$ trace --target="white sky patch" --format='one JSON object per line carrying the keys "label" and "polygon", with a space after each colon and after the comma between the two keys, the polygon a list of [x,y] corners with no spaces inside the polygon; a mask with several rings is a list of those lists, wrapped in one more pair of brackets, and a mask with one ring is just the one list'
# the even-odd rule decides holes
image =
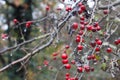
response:
{"label": "white sky patch", "polygon": [[95,3],[94,2],[93,0],[88,0],[87,3],[89,7],[89,8],[93,8]]}
{"label": "white sky patch", "polygon": [[5,1],[1,0],[0,0],[0,4],[3,5],[5,4]]}
{"label": "white sky patch", "polygon": [[5,24],[1,26],[2,31],[3,30],[7,30],[8,28],[8,26],[9,25]]}

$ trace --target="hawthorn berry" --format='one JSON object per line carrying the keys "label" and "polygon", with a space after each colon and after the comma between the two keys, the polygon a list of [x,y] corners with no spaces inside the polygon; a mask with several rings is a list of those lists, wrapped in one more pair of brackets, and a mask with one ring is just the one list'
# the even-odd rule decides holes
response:
{"label": "hawthorn berry", "polygon": [[50,10],[50,6],[47,5],[46,7],[46,11],[49,11]]}
{"label": "hawthorn berry", "polygon": [[78,27],[78,23],[74,22],[72,25],[72,27],[75,31]]}
{"label": "hawthorn berry", "polygon": [[30,27],[32,23],[33,22],[29,21],[27,22],[26,23],[26,28],[30,28]]}
{"label": "hawthorn berry", "polygon": [[68,48],[71,46],[67,45],[65,47],[66,49],[70,49]]}
{"label": "hawthorn berry", "polygon": [[91,60],[92,59],[91,56],[87,56],[87,60]]}
{"label": "hawthorn berry", "polygon": [[71,65],[69,64],[65,64],[65,68],[67,69],[70,69],[71,67]]}
{"label": "hawthorn berry", "polygon": [[15,19],[13,20],[14,24],[17,24],[19,22],[17,21],[19,20]]}
{"label": "hawthorn berry", "polygon": [[63,59],[67,59],[68,57],[69,56],[65,53],[63,53],[61,57]]}
{"label": "hawthorn berry", "polygon": [[82,24],[80,27],[81,30],[84,30],[85,28],[84,24],[83,26]]}
{"label": "hawthorn berry", "polygon": [[83,72],[83,68],[82,67],[78,67],[77,70],[80,74],[81,73]]}
{"label": "hawthorn berry", "polygon": [[68,77],[71,75],[68,73],[66,73],[65,76]]}
{"label": "hawthorn berry", "polygon": [[100,51],[100,49],[101,48],[97,47],[95,49],[96,52]]}
{"label": "hawthorn berry", "polygon": [[107,10],[103,10],[104,15],[105,14],[108,14],[110,12]]}
{"label": "hawthorn berry", "polygon": [[109,53],[111,53],[112,52],[112,48],[108,47],[110,48],[107,48],[106,52]]}
{"label": "hawthorn berry", "polygon": [[98,45],[102,45],[102,41],[101,40],[97,40],[99,41],[96,41],[97,46]]}
{"label": "hawthorn berry", "polygon": [[84,10],[82,11],[86,10],[86,9],[85,5],[82,5],[80,6],[81,10]]}
{"label": "hawthorn berry", "polygon": [[77,50],[82,50],[83,48],[83,46],[82,45],[78,45],[77,48]]}
{"label": "hawthorn berry", "polygon": [[62,62],[63,64],[67,64],[68,63],[68,59],[63,59]]}

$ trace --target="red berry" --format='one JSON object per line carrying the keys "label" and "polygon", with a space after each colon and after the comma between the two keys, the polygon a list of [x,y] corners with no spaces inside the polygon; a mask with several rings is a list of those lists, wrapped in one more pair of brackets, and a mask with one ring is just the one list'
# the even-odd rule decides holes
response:
{"label": "red berry", "polygon": [[68,48],[71,46],[67,45],[65,47],[66,49],[70,49]]}
{"label": "red berry", "polygon": [[96,27],[97,31],[101,30],[101,28],[102,27],[98,26]]}
{"label": "red berry", "polygon": [[91,41],[90,44],[92,47],[95,47],[96,45],[95,41]]}
{"label": "red berry", "polygon": [[96,41],[97,46],[98,45],[102,45],[102,41],[101,40],[97,40],[99,41]]}
{"label": "red berry", "polygon": [[85,5],[82,5],[80,6],[81,10],[84,10],[82,11],[86,10],[86,9]]}
{"label": "red berry", "polygon": [[7,39],[8,37],[8,35],[6,34],[1,34],[1,38],[3,39]]}
{"label": "red berry", "polygon": [[115,40],[114,43],[116,45],[120,44],[119,43],[119,40]]}
{"label": "red berry", "polygon": [[50,61],[44,60],[43,64],[46,66],[48,66],[49,62]]}
{"label": "red berry", "polygon": [[66,77],[69,77],[71,75],[68,73],[66,73]]}
{"label": "red berry", "polygon": [[91,60],[92,59],[91,56],[87,56],[87,60]]}
{"label": "red berry", "polygon": [[100,49],[101,48],[97,47],[95,49],[96,52],[100,51]]}
{"label": "red berry", "polygon": [[90,72],[90,66],[84,66],[84,68],[86,72]]}
{"label": "red berry", "polygon": [[83,26],[82,24],[80,27],[81,30],[84,30],[85,28],[84,24]]}
{"label": "red berry", "polygon": [[68,57],[69,56],[65,53],[63,53],[61,57],[63,59],[67,59]]}
{"label": "red berry", "polygon": [[78,67],[77,70],[80,74],[81,73],[83,72],[83,68],[82,67]]}
{"label": "red berry", "polygon": [[83,5],[80,1],[78,4],[79,7]]}
{"label": "red berry", "polygon": [[56,56],[59,54],[55,52],[51,55]]}
{"label": "red berry", "polygon": [[71,65],[69,64],[65,64],[65,68],[67,69],[70,69],[71,67]]}
{"label": "red berry", "polygon": [[83,31],[81,29],[79,32],[79,35],[83,35]]}
{"label": "red berry", "polygon": [[96,23],[95,21],[94,26],[95,27],[99,26],[97,21]]}
{"label": "red berry", "polygon": [[82,50],[83,48],[83,46],[82,45],[78,45],[77,48],[77,50]]}
{"label": "red berry", "polygon": [[81,39],[78,37],[76,37],[76,42],[79,43]]}
{"label": "red berry", "polygon": [[49,11],[50,10],[50,6],[47,5],[46,7],[46,11]]}
{"label": "red berry", "polygon": [[71,60],[71,64],[75,64],[75,60]]}
{"label": "red berry", "polygon": [[109,47],[109,49],[108,47],[106,51],[109,53],[113,52],[112,51],[112,48]]}
{"label": "red berry", "polygon": [[27,21],[29,22],[26,22],[26,27],[29,28],[31,26],[32,22],[31,21]]}
{"label": "red berry", "polygon": [[15,19],[13,20],[14,24],[17,24],[19,22],[17,21],[19,20]]}
{"label": "red berry", "polygon": [[78,23],[75,22],[72,24],[72,28],[76,30],[78,27]]}
{"label": "red berry", "polygon": [[104,14],[108,14],[110,12],[108,10],[104,10],[103,12]]}
{"label": "red berry", "polygon": [[92,25],[88,25],[87,28],[88,31],[90,31],[94,28],[93,27]]}
{"label": "red berry", "polygon": [[86,19],[84,18],[86,17],[82,16],[81,15],[80,20],[84,20],[83,21]]}
{"label": "red berry", "polygon": [[80,21],[80,24],[83,25],[84,25],[84,21]]}
{"label": "red berry", "polygon": [[62,60],[63,65],[64,64],[67,64],[68,63],[68,59],[66,59]]}

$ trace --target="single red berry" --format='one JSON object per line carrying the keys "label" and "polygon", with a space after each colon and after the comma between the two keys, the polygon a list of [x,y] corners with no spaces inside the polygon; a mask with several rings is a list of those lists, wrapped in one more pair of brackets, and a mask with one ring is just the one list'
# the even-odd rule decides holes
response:
{"label": "single red berry", "polygon": [[87,25],[88,23],[89,22],[84,22],[84,25]]}
{"label": "single red berry", "polygon": [[57,56],[59,54],[55,52],[51,55],[53,56]]}
{"label": "single red berry", "polygon": [[78,80],[77,76],[75,79],[76,80]]}
{"label": "single red berry", "polygon": [[70,80],[70,77],[65,77],[65,80]]}
{"label": "single red berry", "polygon": [[108,14],[110,12],[107,10],[103,10],[104,15],[105,14]]}
{"label": "single red berry", "polygon": [[29,21],[27,22],[26,23],[26,28],[30,28],[30,27],[32,23],[33,22]]}
{"label": "single red berry", "polygon": [[87,56],[87,60],[91,60],[92,59],[91,56]]}
{"label": "single red berry", "polygon": [[115,40],[114,43],[116,45],[120,44],[119,43],[119,40]]}
{"label": "single red berry", "polygon": [[84,25],[84,21],[80,21],[80,24],[83,25]]}
{"label": "single red berry", "polygon": [[83,68],[82,67],[78,67],[77,70],[80,74],[81,73],[83,72]]}
{"label": "single red berry", "polygon": [[98,22],[95,22],[94,24],[94,28],[95,27],[99,26]]}
{"label": "single red berry", "polygon": [[66,59],[62,60],[63,65],[64,64],[67,64],[68,63],[68,59]]}
{"label": "single red berry", "polygon": [[70,49],[68,48],[71,46],[67,45],[65,47],[66,49]]}
{"label": "single red berry", "polygon": [[66,73],[66,77],[69,77],[71,75],[68,73]]}
{"label": "single red berry", "polygon": [[78,23],[75,22],[72,24],[72,28],[76,30],[78,27]]}
{"label": "single red berry", "polygon": [[84,18],[86,17],[82,16],[81,15],[80,20],[84,20],[83,21],[86,19]]}
{"label": "single red berry", "polygon": [[79,35],[83,35],[83,31],[81,29],[79,32]]}
{"label": "single red berry", "polygon": [[65,53],[63,53],[61,57],[63,59],[67,59],[68,57],[69,56]]}
{"label": "single red berry", "polygon": [[96,42],[100,40],[99,38],[95,38],[95,40]]}
{"label": "single red berry", "polygon": [[79,7],[83,5],[80,1],[78,4]]}
{"label": "single red berry", "polygon": [[44,60],[43,64],[46,66],[48,66],[49,62],[50,61]]}
{"label": "single red berry", "polygon": [[46,11],[49,11],[50,10],[50,6],[47,5],[46,7]]}
{"label": "single red berry", "polygon": [[19,20],[15,19],[13,20],[14,24],[17,24],[19,22],[17,21]]}
{"label": "single red berry", "polygon": [[101,40],[97,40],[99,41],[96,41],[97,46],[98,45],[102,45],[102,41]]}
{"label": "single red berry", "polygon": [[100,25],[99,27],[98,25],[96,28],[97,31],[100,31],[101,29]]}
{"label": "single red berry", "polygon": [[71,60],[71,64],[75,64],[75,60]]}
{"label": "single red berry", "polygon": [[70,69],[71,67],[71,65],[69,64],[65,64],[65,68],[67,69]]}
{"label": "single red berry", "polygon": [[83,48],[83,46],[82,45],[78,45],[77,48],[77,50],[82,50]]}
{"label": "single red berry", "polygon": [[92,25],[88,25],[87,28],[88,31],[90,31],[94,28],[93,27]]}
{"label": "single red berry", "polygon": [[110,48],[107,48],[106,52],[107,50],[107,53],[111,53],[112,52],[112,48],[108,47]]}
{"label": "single red berry", "polygon": [[86,72],[90,72],[90,66],[84,66],[84,68]]}
{"label": "single red berry", "polygon": [[81,30],[84,30],[85,28],[84,24],[83,26],[82,24],[80,27]]}
{"label": "single red berry", "polygon": [[96,42],[95,41],[91,41],[90,44],[93,48],[94,47],[96,46]]}
{"label": "single red berry", "polygon": [[7,39],[8,37],[8,35],[6,34],[1,34],[1,38],[3,39]]}
{"label": "single red berry", "polygon": [[80,6],[81,10],[84,10],[82,11],[86,10],[86,9],[85,5],[82,5]]}
{"label": "single red berry", "polygon": [[81,39],[78,37],[76,37],[76,42],[79,43]]}
{"label": "single red berry", "polygon": [[101,48],[97,47],[95,49],[96,52],[100,51],[100,49]]}

